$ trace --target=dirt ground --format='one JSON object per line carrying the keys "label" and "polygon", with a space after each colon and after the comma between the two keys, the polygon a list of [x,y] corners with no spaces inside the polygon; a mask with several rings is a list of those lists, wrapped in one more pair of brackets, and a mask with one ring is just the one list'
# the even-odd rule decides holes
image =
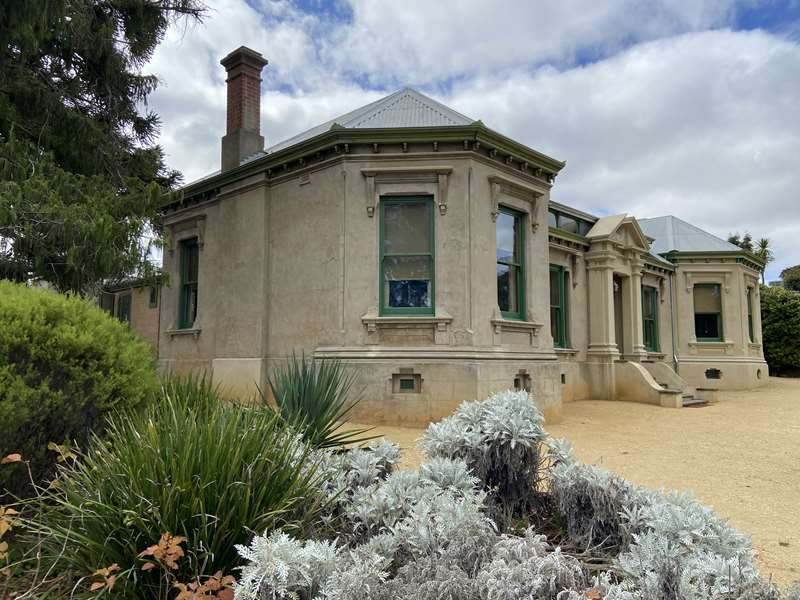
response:
{"label": "dirt ground", "polygon": [[[761,572],[783,586],[800,578],[800,379],[771,378],[766,386],[757,390],[723,393],[718,403],[700,408],[669,409],[634,403],[593,401],[581,401],[565,404],[562,423],[545,425],[552,436],[568,438],[574,445],[577,456],[585,462],[612,469],[632,481],[654,488],[686,490],[752,537]],[[414,445],[423,430],[397,427],[379,426],[376,432],[400,444],[403,450],[402,467],[414,467],[423,458]]]}

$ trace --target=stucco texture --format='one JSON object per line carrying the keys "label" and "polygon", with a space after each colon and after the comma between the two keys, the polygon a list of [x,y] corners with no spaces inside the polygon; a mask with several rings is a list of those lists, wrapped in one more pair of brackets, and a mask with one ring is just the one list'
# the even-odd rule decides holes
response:
{"label": "stucco texture", "polygon": [[[545,425],[552,436],[568,438],[574,445],[577,456],[583,461],[614,470],[632,481],[654,488],[686,490],[752,537],[762,573],[784,586],[800,577],[800,513],[797,509],[800,481],[800,379],[771,378],[758,390],[723,392],[719,402],[700,408],[673,410],[637,403],[594,401],[578,401],[565,404],[561,423]],[[403,449],[403,467],[413,467],[423,458],[414,445],[423,430],[397,427],[379,427],[374,431],[399,443]]]}

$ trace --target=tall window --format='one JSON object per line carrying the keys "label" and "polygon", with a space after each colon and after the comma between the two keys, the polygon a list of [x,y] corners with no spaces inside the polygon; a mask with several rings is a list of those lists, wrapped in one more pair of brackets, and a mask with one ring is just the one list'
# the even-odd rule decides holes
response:
{"label": "tall window", "polygon": [[695,284],[694,291],[695,333],[698,341],[721,341],[723,336],[722,323],[721,288],[720,284]]}
{"label": "tall window", "polygon": [[550,314],[551,330],[555,347],[566,348],[569,344],[568,327],[569,321],[567,304],[568,274],[564,267],[556,265],[550,265]]}
{"label": "tall window", "polygon": [[754,288],[748,286],[747,291],[747,299],[748,321],[748,330],[749,340],[752,344],[755,340],[754,338],[753,315],[753,300]]}
{"label": "tall window", "polygon": [[433,203],[430,197],[387,198],[380,202],[380,314],[434,314],[434,244]]}
{"label": "tall window", "polygon": [[659,352],[658,312],[658,291],[655,287],[647,286],[642,286],[641,294],[642,298],[643,334],[645,348],[651,352]]}
{"label": "tall window", "polygon": [[121,322],[130,323],[131,319],[131,315],[132,293],[119,294],[117,305],[117,317]]}
{"label": "tall window", "polygon": [[153,286],[149,288],[149,308],[157,308],[158,304],[159,286]]}
{"label": "tall window", "polygon": [[198,277],[199,255],[197,238],[191,238],[180,242],[180,294],[179,317],[179,328],[184,329],[193,328],[197,314],[198,290]]}
{"label": "tall window", "polygon": [[498,304],[503,317],[513,319],[525,320],[524,307],[525,301],[524,292],[525,285],[524,264],[524,228],[522,227],[523,215],[515,211],[505,208],[501,208],[496,220],[496,271]]}

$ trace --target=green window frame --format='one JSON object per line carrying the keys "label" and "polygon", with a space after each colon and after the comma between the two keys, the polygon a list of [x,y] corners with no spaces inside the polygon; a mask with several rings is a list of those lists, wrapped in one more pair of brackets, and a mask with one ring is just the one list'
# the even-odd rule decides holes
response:
{"label": "green window frame", "polygon": [[[720,284],[712,283],[694,284],[693,292],[695,325],[695,336],[698,341],[718,342],[723,340],[722,296]],[[717,299],[716,303],[718,306],[713,306],[708,301],[708,297]],[[715,335],[708,335],[709,331],[717,333]],[[709,295],[706,299],[701,295]]]}
{"label": "green window frame", "polygon": [[132,295],[129,291],[128,293],[120,294],[117,301],[117,318],[122,322],[130,324],[131,318]]}
{"label": "green window frame", "polygon": [[754,287],[747,287],[747,306],[748,330],[749,342],[754,344],[755,340],[754,335],[753,312],[753,303]]}
{"label": "green window frame", "polygon": [[180,241],[180,282],[179,305],[179,329],[189,329],[193,327],[197,316],[198,294],[199,248],[197,237]]}
{"label": "green window frame", "polygon": [[641,290],[642,302],[643,338],[645,349],[651,352],[659,352],[660,348],[659,331],[658,323],[659,317],[658,305],[659,305],[657,288],[651,286],[643,285]]}
{"label": "green window frame", "polygon": [[555,348],[565,348],[569,347],[569,337],[568,333],[569,325],[569,320],[567,294],[568,271],[563,266],[550,264],[549,272],[550,294],[550,311],[551,331]]}
{"label": "green window frame", "polygon": [[[501,205],[496,223],[496,277],[498,305],[502,315],[505,319],[520,320],[525,320],[525,239],[524,214]],[[500,239],[503,227],[507,227],[510,217],[511,221],[513,239],[512,244],[512,255],[501,254],[509,249],[500,249]]]}
{"label": "green window frame", "polygon": [[[433,198],[429,196],[381,197],[379,215],[379,314],[384,315],[434,315],[435,309],[435,239]],[[387,227],[391,221],[397,218],[403,208],[413,209],[423,207],[427,222],[425,232],[410,229],[405,233],[414,232],[418,236],[416,240],[393,240],[387,234]],[[426,247],[398,250],[391,247],[393,241],[412,245],[416,242],[424,241]],[[410,275],[404,278],[397,277],[405,269]],[[424,240],[420,233],[426,233]]]}

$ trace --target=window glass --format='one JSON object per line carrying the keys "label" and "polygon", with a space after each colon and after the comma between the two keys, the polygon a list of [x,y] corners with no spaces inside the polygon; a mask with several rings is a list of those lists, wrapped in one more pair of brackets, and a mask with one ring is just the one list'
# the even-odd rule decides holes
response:
{"label": "window glass", "polygon": [[388,256],[384,258],[385,294],[389,307],[395,308],[412,307],[431,307],[430,287],[431,289],[432,259],[427,256],[402,256],[398,257]]}
{"label": "window glass", "polygon": [[568,274],[563,267],[555,265],[550,265],[550,313],[551,331],[555,347],[567,348],[569,342],[567,333],[568,327],[567,296],[568,278]]}
{"label": "window glass", "polygon": [[159,288],[155,286],[149,288],[149,308],[156,308],[158,304],[158,294]]}
{"label": "window glass", "polygon": [[199,250],[196,237],[181,242],[181,279],[179,321],[179,328],[193,328],[196,318],[197,312],[198,290]]}
{"label": "window glass", "polygon": [[646,349],[652,352],[656,352],[659,350],[658,331],[658,292],[656,288],[649,286],[642,286],[642,291],[643,341]]}
{"label": "window glass", "polygon": [[118,299],[118,308],[117,317],[121,322],[130,323],[131,319],[131,304],[132,296],[129,292],[125,294],[121,294]]}
{"label": "window glass", "polygon": [[592,224],[588,222],[584,221],[578,221],[578,233],[583,236],[587,235],[592,228]]}
{"label": "window glass", "polygon": [[548,223],[549,227],[557,228],[557,215],[554,211],[549,211],[548,214]]}
{"label": "window glass", "polygon": [[506,209],[501,209],[496,222],[496,272],[498,303],[500,310],[505,318],[524,319],[524,284],[523,235],[521,224],[523,216],[519,213]]}
{"label": "window glass", "polygon": [[721,306],[721,298],[720,285],[716,284],[696,284],[694,288],[695,331],[697,340],[722,340]]}
{"label": "window glass", "polygon": [[428,314],[433,313],[433,282],[434,272],[432,204],[430,198],[399,198],[381,200],[381,313],[405,313]]}
{"label": "window glass", "polygon": [[558,219],[558,228],[563,231],[571,233],[578,233],[578,222],[573,218],[563,214],[559,214]]}
{"label": "window glass", "polygon": [[386,205],[384,213],[384,250],[386,254],[403,253],[430,253],[430,240],[428,222],[429,217],[427,204],[422,203],[398,203]]}

